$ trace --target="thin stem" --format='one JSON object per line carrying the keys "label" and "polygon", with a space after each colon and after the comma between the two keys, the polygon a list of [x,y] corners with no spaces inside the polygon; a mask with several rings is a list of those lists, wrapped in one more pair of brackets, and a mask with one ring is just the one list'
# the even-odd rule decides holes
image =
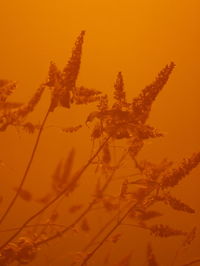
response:
{"label": "thin stem", "polygon": [[120,225],[124,226],[122,225],[126,226],[130,226],[143,229],[149,230],[149,228],[148,227],[137,224],[132,224],[124,223]]}
{"label": "thin stem", "polygon": [[[47,230],[48,229],[50,224],[51,224],[51,220],[49,217],[47,224],[46,222],[46,227],[43,227],[41,231],[36,234],[37,236],[34,240],[34,241],[38,241],[36,240],[38,239],[44,234],[46,234]],[[63,198],[59,198],[61,199],[57,202],[57,204],[54,208],[53,212],[51,213],[56,213],[60,203],[63,201]],[[41,216],[38,217],[42,217],[42,213],[43,214],[42,212]]]}
{"label": "thin stem", "polygon": [[114,216],[109,220],[108,221],[96,234],[90,241],[87,245],[83,250],[83,251],[87,251],[94,243],[98,238],[105,230],[110,224],[112,224],[113,221],[116,220],[117,216],[118,217],[118,214]]}
{"label": "thin stem", "polygon": [[62,231],[58,232],[52,236],[51,236],[48,238],[37,242],[36,245],[39,246],[43,244],[53,240],[61,236],[75,226],[78,222],[82,220],[82,218],[84,218],[86,214],[90,211],[92,207],[96,202],[94,199],[82,213],[78,218],[74,219],[76,220],[64,229]]}
{"label": "thin stem", "polygon": [[[37,223],[39,224],[34,224],[26,225],[25,228],[30,228],[39,227],[37,226],[43,227],[47,226],[47,223]],[[18,230],[20,228],[18,227],[12,227],[14,228],[4,229],[6,230],[1,230],[0,233],[4,233],[5,231],[5,233]],[[49,223],[48,222],[48,226],[51,226],[60,227],[62,228],[67,226],[63,224]]]}
{"label": "thin stem", "polygon": [[85,259],[83,261],[81,265],[82,266],[86,265],[89,260],[105,242],[111,235],[121,224],[126,218],[135,206],[137,206],[137,203],[133,203],[135,204],[131,206],[119,220],[113,227],[99,243],[93,251],[89,253]]}
{"label": "thin stem", "polygon": [[79,172],[75,174],[71,181],[69,185],[54,198],[48,203],[33,215],[26,220],[21,226],[0,248],[1,251],[10,241],[11,241],[25,228],[27,224],[28,224],[42,213],[45,211],[58,200],[65,194],[70,192],[76,185],[78,181],[82,175],[89,166],[99,153],[107,142],[111,137],[110,135],[101,145],[95,153],[82,168]]}
{"label": "thin stem", "polygon": [[31,155],[26,168],[23,176],[21,180],[18,188],[15,194],[6,210],[0,220],[0,224],[4,221],[8,214],[10,212],[14,205],[16,201],[19,196],[23,186],[25,182],[29,171],[31,166],[37,149],[42,132],[45,124],[50,113],[50,108],[49,108],[44,118],[38,133],[35,144],[32,151]]}
{"label": "thin stem", "polygon": [[183,266],[187,266],[200,262],[200,259],[196,259],[188,263],[181,265]]}
{"label": "thin stem", "polygon": [[[63,230],[62,231],[55,234],[44,240],[37,242],[37,246],[41,245],[55,239],[59,237],[68,231],[72,228],[85,217],[92,208],[98,201],[97,197],[96,199],[95,197],[89,204],[85,210],[74,220],[74,222],[69,225]],[[116,171],[116,170],[120,165],[120,164],[123,160],[127,154],[126,152],[120,159],[117,165],[117,167],[115,167],[109,178],[108,178],[106,182],[102,188],[101,190],[101,194],[105,191],[112,179]]]}
{"label": "thin stem", "polygon": [[[126,219],[133,209],[137,207],[137,206],[141,204],[141,202],[139,201],[137,201],[129,208],[128,209],[124,214],[116,223],[113,227],[99,243],[93,251],[89,253],[83,261],[81,265],[82,266],[86,265],[88,261],[98,250],[112,234],[121,224],[122,226],[122,222]],[[151,199],[150,201],[146,203],[146,207],[151,205],[152,203]],[[147,227],[144,229],[148,229]]]}
{"label": "thin stem", "polygon": [[[96,234],[90,241],[87,245],[83,250],[84,251],[88,250],[90,246],[92,246],[94,243],[98,238],[106,229],[110,224],[112,224],[113,221],[117,218],[118,218],[118,213],[116,214],[109,220],[107,222]],[[127,205],[126,207],[128,207]]]}

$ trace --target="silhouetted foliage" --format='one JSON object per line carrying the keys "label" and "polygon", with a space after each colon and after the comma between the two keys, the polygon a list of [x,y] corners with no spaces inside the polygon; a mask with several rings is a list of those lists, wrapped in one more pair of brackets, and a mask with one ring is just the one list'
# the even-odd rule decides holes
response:
{"label": "silhouetted foliage", "polygon": [[[27,103],[8,102],[8,98],[16,88],[16,83],[6,80],[0,80],[0,131],[6,131],[9,126],[19,127],[30,133],[37,133],[36,141],[28,163],[19,185],[15,190],[15,194],[7,208],[1,211],[1,224],[7,219],[7,214],[17,207],[15,203],[20,198],[30,204],[34,201],[40,204],[37,211],[30,217],[21,223],[0,247],[0,266],[7,266],[17,262],[21,265],[31,263],[40,252],[44,245],[56,239],[62,240],[62,236],[70,231],[83,232],[90,237],[88,244],[76,253],[72,265],[90,265],[90,260],[107,241],[113,244],[120,242],[122,234],[117,231],[124,224],[145,230],[155,237],[165,238],[170,237],[184,237],[182,247],[190,245],[195,237],[196,227],[188,232],[182,231],[177,224],[173,227],[161,223],[157,220],[164,215],[159,209],[158,203],[164,203],[175,211],[191,214],[195,213],[194,209],[172,195],[170,189],[174,187],[194,169],[200,162],[200,152],[195,153],[175,167],[172,162],[165,159],[156,164],[148,160],[139,160],[137,156],[145,144],[146,140],[165,136],[161,132],[147,123],[151,110],[152,105],[160,92],[164,87],[176,64],[172,62],[164,67],[153,82],[144,88],[139,95],[130,102],[127,101],[124,81],[122,72],[118,72],[113,91],[114,104],[111,106],[107,95],[103,95],[100,91],[82,86],[77,86],[77,80],[80,68],[85,31],[82,31],[76,41],[70,58],[63,70],[59,70],[54,62],[50,62],[47,81],[42,83]],[[38,199],[34,199],[34,192],[26,190],[24,186],[43,131],[48,117],[58,106],[70,109],[72,104],[86,104],[97,101],[96,109],[86,116],[85,122],[86,126],[90,125],[90,133],[94,146],[91,156],[84,165],[72,173],[75,150],[71,149],[65,160],[59,160],[51,177],[51,191],[45,191],[43,196]],[[64,214],[55,203],[68,200],[68,196],[76,191],[85,172],[95,164],[93,180],[96,180],[96,185],[90,202],[86,205],[78,201],[68,208],[68,215],[75,215],[65,224],[60,224],[59,219]],[[37,125],[27,120],[29,113],[33,111],[40,100],[45,89],[49,89],[51,100],[46,114],[41,124]],[[98,229],[98,222],[94,227],[97,232],[90,234],[95,218],[90,219],[90,212],[99,209],[105,224]],[[114,265],[119,266],[134,265],[134,252],[131,248],[131,251],[123,255],[121,259]],[[159,266],[151,244],[147,245],[147,262],[149,266]],[[117,179],[116,175],[123,172],[123,166],[125,162],[131,162],[131,166],[135,166],[135,171],[131,170],[128,176]],[[111,193],[108,189],[114,179],[119,181],[119,193]],[[84,124],[61,129],[64,133],[72,133],[78,131]],[[113,147],[120,143],[120,148],[116,150],[118,159],[114,158]],[[110,262],[107,256],[104,266]],[[110,220],[105,214],[110,213]],[[6,231],[12,231],[11,227]],[[192,262],[184,265],[191,265]]]}

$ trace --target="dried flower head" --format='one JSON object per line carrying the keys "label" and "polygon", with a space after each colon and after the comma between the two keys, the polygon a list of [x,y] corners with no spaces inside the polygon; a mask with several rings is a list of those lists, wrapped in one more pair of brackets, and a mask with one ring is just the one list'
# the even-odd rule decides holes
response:
{"label": "dried flower head", "polygon": [[76,41],[75,46],[72,52],[72,54],[67,64],[64,68],[63,71],[58,70],[57,66],[53,63],[51,62],[49,69],[48,80],[49,81],[45,84],[50,87],[52,96],[51,98],[51,102],[50,111],[53,112],[54,110],[59,104],[64,107],[69,108],[72,101],[72,95],[74,94],[77,80],[80,68],[82,52],[82,47],[84,39],[85,31],[82,31],[78,37]]}
{"label": "dried flower head", "polygon": [[107,111],[109,107],[108,106],[108,96],[106,95],[102,95],[104,96],[100,96],[99,102],[97,106],[98,110],[101,112]]}
{"label": "dried flower head", "polygon": [[126,96],[124,88],[124,84],[123,77],[121,72],[119,72],[117,76],[116,83],[115,81],[114,87],[115,91],[114,89],[114,98],[116,101],[113,106],[113,108],[121,109],[122,107],[126,105]]}
{"label": "dried flower head", "polygon": [[170,195],[169,191],[167,194],[166,192],[162,198],[161,196],[162,201],[167,204],[174,209],[178,211],[181,211],[189,213],[195,213],[195,210],[193,209],[189,206],[181,201]]}
{"label": "dried flower head", "polygon": [[11,81],[5,80],[0,79],[0,102],[4,102],[6,101],[8,96],[11,95],[16,87],[16,83]]}
{"label": "dried flower head", "polygon": [[161,188],[164,189],[175,186],[186,176],[200,163],[200,152],[198,153],[194,153],[190,158],[184,159],[183,160],[179,166],[178,168],[175,168],[168,172],[163,173],[163,176],[161,182]]}
{"label": "dried flower head", "polygon": [[158,237],[166,237],[177,236],[181,236],[186,235],[186,233],[178,229],[174,229],[170,227],[167,225],[159,224],[155,224],[157,225],[154,225],[149,228],[152,234]]}
{"label": "dried flower head", "polygon": [[170,64],[165,66],[159,73],[157,77],[153,83],[145,87],[142,91],[139,96],[133,99],[132,106],[133,113],[137,120],[141,122],[141,123],[145,123],[149,116],[151,109],[152,104],[156,98],[158,94],[162,89],[167,82],[170,75],[175,66],[175,65],[172,61]]}
{"label": "dried flower head", "polygon": [[76,41],[74,49],[73,49],[71,57],[66,65],[63,70],[63,84],[66,90],[68,91],[72,91],[75,87],[79,72],[80,68],[82,52],[82,48],[84,40],[85,31],[81,31],[81,32]]}
{"label": "dried flower head", "polygon": [[8,112],[3,113],[0,117],[0,131],[4,131],[10,125],[17,125],[21,124],[26,116],[33,111],[36,106],[40,100],[45,88],[44,84],[43,86],[42,84],[36,91],[32,97],[28,102],[28,103],[21,106]]}
{"label": "dried flower head", "polygon": [[184,247],[190,245],[195,238],[196,236],[197,231],[197,227],[193,227],[191,231],[187,233],[186,237],[183,242],[182,245]]}
{"label": "dried flower head", "polygon": [[76,104],[86,104],[97,101],[100,99],[99,94],[101,94],[101,92],[93,89],[86,88],[82,86],[81,87],[77,87],[75,88],[72,101]]}

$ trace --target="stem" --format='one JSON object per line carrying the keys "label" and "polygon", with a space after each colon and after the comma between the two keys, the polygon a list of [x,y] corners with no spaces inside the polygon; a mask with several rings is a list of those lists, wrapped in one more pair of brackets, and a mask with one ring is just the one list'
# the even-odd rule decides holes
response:
{"label": "stem", "polygon": [[[96,234],[90,241],[87,245],[83,250],[83,251],[87,251],[94,243],[98,238],[106,229],[109,225],[111,225],[116,218],[118,218],[119,214],[118,216],[118,213],[115,215],[109,220],[108,221]],[[126,207],[128,207],[127,205]]]}
{"label": "stem", "polygon": [[111,223],[112,225],[112,223],[118,216],[118,214],[114,216],[109,220],[108,221],[97,233],[90,241],[87,245],[83,250],[83,251],[87,251],[94,243],[98,238],[105,230]]}
{"label": "stem", "polygon": [[[69,225],[63,230],[62,231],[55,234],[44,240],[37,242],[37,246],[41,245],[55,239],[59,237],[68,231],[76,225],[81,219],[85,217],[92,208],[98,201],[98,199],[96,198],[92,200],[87,207],[74,221],[74,222]],[[113,171],[110,176],[107,180],[103,187],[102,186],[101,193],[103,193],[104,192],[111,181],[116,171],[117,167],[119,167],[121,163],[127,154],[127,153],[121,157],[118,163],[116,168]]]}
{"label": "stem", "polygon": [[96,202],[97,201],[93,200],[84,211],[81,215],[76,218],[75,221],[60,232],[59,232],[48,238],[40,241],[35,244],[38,246],[39,246],[50,241],[55,239],[61,236],[75,226],[91,209],[92,207]]}
{"label": "stem", "polygon": [[121,224],[129,214],[136,205],[137,207],[137,203],[134,203],[121,218],[106,235],[99,243],[93,251],[89,253],[85,259],[83,261],[81,265],[82,266],[86,265],[88,261],[97,251],[105,242],[111,235]]}
{"label": "stem", "polygon": [[[128,209],[124,214],[117,222],[113,227],[99,243],[93,251],[89,253],[83,261],[81,265],[82,266],[86,265],[88,261],[97,251],[105,242],[111,235],[122,223],[127,217],[131,211],[139,205],[142,203],[139,201],[137,201],[129,208]],[[151,199],[150,201],[146,203],[146,207],[149,207],[152,203]],[[147,228],[145,227],[145,229],[149,229]]]}
{"label": "stem", "polygon": [[44,118],[38,133],[35,144],[32,151],[31,155],[26,168],[23,176],[21,180],[18,188],[14,196],[6,210],[0,220],[0,225],[3,222],[10,211],[13,207],[16,201],[19,196],[26,179],[27,176],[31,166],[37,149],[42,132],[45,124],[50,113],[50,108],[49,108]]}
{"label": "stem", "polygon": [[26,220],[21,226],[0,248],[1,251],[10,241],[12,241],[27,225],[27,224],[37,217],[46,210],[59,199],[65,194],[70,192],[75,186],[82,175],[89,166],[99,153],[107,142],[111,137],[110,135],[102,144],[95,153],[82,168],[79,172],[74,175],[74,177],[68,186],[62,191],[53,199],[38,211],[33,215]]}
{"label": "stem", "polygon": [[[24,228],[30,228],[39,227],[37,226],[43,227],[47,226],[47,223],[37,223],[39,224],[34,224],[28,225]],[[6,230],[1,230],[0,233],[4,233],[5,231],[5,233],[18,230],[20,228],[18,227],[13,227],[15,228],[4,229]],[[67,226],[63,224],[49,223],[48,226],[62,227],[62,228]]]}
{"label": "stem", "polygon": [[200,262],[200,259],[195,259],[197,260],[194,260],[190,262],[183,265],[181,266],[187,266]]}

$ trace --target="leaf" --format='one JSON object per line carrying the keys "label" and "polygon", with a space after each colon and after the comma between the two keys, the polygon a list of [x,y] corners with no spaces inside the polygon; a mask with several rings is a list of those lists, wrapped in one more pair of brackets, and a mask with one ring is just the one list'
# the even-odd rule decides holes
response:
{"label": "leaf", "polygon": [[155,218],[162,216],[163,215],[159,212],[155,211],[151,210],[153,211],[143,211],[137,216],[140,220],[145,221],[150,219]]}
{"label": "leaf", "polygon": [[52,176],[52,187],[55,192],[58,193],[66,187],[71,172],[74,159],[75,152],[72,148],[68,155],[64,163],[61,160],[56,167],[56,168]]}
{"label": "leaf", "polygon": [[70,127],[62,128],[62,131],[66,133],[72,133],[78,131],[81,127],[82,129],[82,125],[77,125],[79,126]]}
{"label": "leaf", "polygon": [[82,220],[81,225],[81,229],[85,232],[89,232],[90,231],[90,227],[87,219],[86,218]]}
{"label": "leaf", "polygon": [[186,237],[182,244],[183,247],[190,245],[195,238],[196,236],[197,229],[195,226],[191,231],[187,233]]}
{"label": "leaf", "polygon": [[132,265],[131,262],[132,256],[132,252],[129,253],[129,254],[125,256],[116,264],[113,266],[131,266]]}
{"label": "leaf", "polygon": [[[24,200],[25,201],[30,202],[32,199],[32,195],[29,191],[25,189],[21,189],[19,193],[20,198]],[[15,191],[18,191],[18,188],[14,188]]]}
{"label": "leaf", "polygon": [[82,204],[75,204],[77,205],[72,205],[69,209],[70,214],[71,213],[74,213],[80,210],[83,206]]}
{"label": "leaf", "polygon": [[90,113],[87,118],[86,121],[86,125],[88,122],[92,122],[95,118],[99,118],[100,112],[96,111],[95,111],[91,113]]}
{"label": "leaf", "polygon": [[113,243],[117,243],[120,239],[122,235],[121,233],[118,233],[116,234],[112,236],[111,236],[109,240]]}
{"label": "leaf", "polygon": [[111,155],[108,142],[106,142],[104,146],[102,151],[103,155],[102,156],[102,160],[103,164],[107,165],[108,164],[111,162]]}
{"label": "leaf", "polygon": [[125,179],[122,184],[120,194],[119,198],[120,196],[121,199],[125,199],[125,198],[127,194],[128,189],[128,185],[129,183],[127,179]]}
{"label": "leaf", "polygon": [[58,218],[59,217],[59,213],[55,210],[56,211],[53,211],[49,219],[51,223],[55,222]]}
{"label": "leaf", "polygon": [[175,210],[180,211],[181,211],[193,214],[194,212],[195,214],[195,210],[193,209],[189,206],[181,201],[170,195],[170,193],[165,193],[164,197],[162,198],[161,196],[161,199],[164,203],[168,205]]}
{"label": "leaf", "polygon": [[46,205],[48,202],[49,204],[49,202],[52,198],[53,195],[50,193],[49,193],[44,196],[36,200],[38,203]]}
{"label": "leaf", "polygon": [[182,236],[187,234],[187,233],[182,231],[178,229],[174,229],[168,226],[168,225],[159,224],[157,225],[158,224],[154,225],[149,228],[152,234],[158,237],[165,237],[178,236]]}
{"label": "leaf", "polygon": [[104,207],[108,212],[116,210],[119,208],[119,204],[118,200],[116,203],[116,199],[111,197],[104,197],[102,201]]}

